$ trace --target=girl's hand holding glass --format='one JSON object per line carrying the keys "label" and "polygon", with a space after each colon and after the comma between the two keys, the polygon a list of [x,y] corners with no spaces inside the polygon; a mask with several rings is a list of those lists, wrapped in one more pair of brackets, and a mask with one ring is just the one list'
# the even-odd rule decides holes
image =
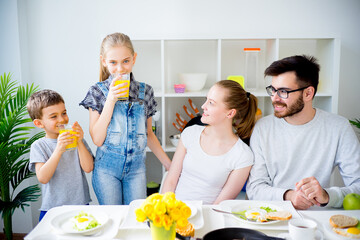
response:
{"label": "girl's hand holding glass", "polygon": [[114,102],[118,101],[119,99],[127,94],[129,94],[125,92],[130,88],[126,87],[127,83],[123,83],[116,85],[116,79],[114,79],[111,83],[109,87],[108,99]]}
{"label": "girl's hand holding glass", "polygon": [[116,92],[117,96],[117,100],[128,100],[129,96],[130,78],[130,74],[113,73],[111,76],[113,77],[113,80],[111,84],[112,85],[118,90]]}

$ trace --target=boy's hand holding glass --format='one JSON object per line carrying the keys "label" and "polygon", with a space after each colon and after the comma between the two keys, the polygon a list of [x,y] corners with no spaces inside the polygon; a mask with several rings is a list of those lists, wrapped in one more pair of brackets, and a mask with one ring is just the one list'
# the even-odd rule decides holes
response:
{"label": "boy's hand holding glass", "polygon": [[113,80],[111,86],[115,87],[114,88],[113,94],[117,97],[118,100],[128,100],[129,96],[130,78],[130,74],[113,73],[111,76],[112,76]]}
{"label": "boy's hand holding glass", "polygon": [[72,135],[69,130],[68,132],[64,132],[60,133],[57,139],[57,144],[56,149],[60,149],[58,150],[62,153],[68,150],[67,148],[66,150],[67,145],[72,144],[74,139],[70,138]]}
{"label": "boy's hand holding glass", "polygon": [[60,134],[58,138],[58,143],[61,147],[63,144],[67,147],[64,148],[67,150],[73,150],[77,147],[78,137],[78,132],[75,131],[72,124],[63,124],[59,126],[59,132]]}

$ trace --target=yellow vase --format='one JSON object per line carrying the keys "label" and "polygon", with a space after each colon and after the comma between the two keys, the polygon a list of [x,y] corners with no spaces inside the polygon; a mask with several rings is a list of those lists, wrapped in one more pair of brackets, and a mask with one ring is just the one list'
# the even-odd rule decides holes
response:
{"label": "yellow vase", "polygon": [[159,227],[155,226],[152,222],[150,222],[150,226],[152,238],[152,240],[174,240],[176,235],[176,223],[175,223],[171,226],[169,230],[167,230],[163,227]]}

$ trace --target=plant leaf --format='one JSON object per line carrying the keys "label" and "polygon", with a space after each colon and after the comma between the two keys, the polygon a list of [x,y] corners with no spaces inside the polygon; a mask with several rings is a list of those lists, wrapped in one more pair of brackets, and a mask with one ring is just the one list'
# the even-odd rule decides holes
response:
{"label": "plant leaf", "polygon": [[5,202],[1,201],[0,211],[1,212],[3,217],[4,215],[9,213],[13,214],[16,208],[17,208],[21,207],[24,212],[24,206],[28,206],[30,205],[26,202],[33,202],[37,201],[41,191],[38,185],[36,184],[25,188],[19,192],[13,200],[9,202]]}
{"label": "plant leaf", "polygon": [[[26,125],[32,121],[27,115],[26,106],[28,100],[31,95],[39,89],[33,84],[24,86],[20,85],[15,81],[11,81],[12,75],[4,73],[0,78],[0,213],[2,213],[2,217],[7,216],[11,216],[16,208],[21,207],[24,211],[24,207],[29,205],[28,202],[36,201],[39,196],[40,189],[37,184],[25,188],[18,192],[17,189],[22,181],[34,175],[28,168],[30,159],[23,157],[29,153],[31,144],[38,139],[44,136],[44,132],[40,132],[31,136],[31,131],[35,128]],[[19,193],[13,198],[15,191]],[[6,229],[6,231],[11,231],[11,229]]]}
{"label": "plant leaf", "polygon": [[350,123],[356,127],[360,129],[360,117],[359,119],[349,120]]}

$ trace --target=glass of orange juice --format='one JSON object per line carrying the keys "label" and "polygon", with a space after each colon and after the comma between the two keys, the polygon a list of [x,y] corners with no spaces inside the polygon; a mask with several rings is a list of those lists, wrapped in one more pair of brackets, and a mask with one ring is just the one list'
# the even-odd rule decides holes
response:
{"label": "glass of orange juice", "polygon": [[[60,134],[66,132],[70,132],[70,134],[77,134],[77,132],[75,132],[72,128],[72,124],[63,124],[59,126],[59,132]],[[77,148],[77,137],[75,136],[70,136],[72,137],[68,137],[73,139],[73,141],[72,143],[67,145],[66,148],[66,150],[73,150]]]}
{"label": "glass of orange juice", "polygon": [[113,78],[118,77],[119,77],[119,79],[115,81],[115,86],[125,82],[128,84],[122,87],[127,87],[127,90],[123,91],[126,93],[123,96],[118,98],[118,100],[128,100],[129,98],[130,79],[130,74],[113,73],[112,76]]}

